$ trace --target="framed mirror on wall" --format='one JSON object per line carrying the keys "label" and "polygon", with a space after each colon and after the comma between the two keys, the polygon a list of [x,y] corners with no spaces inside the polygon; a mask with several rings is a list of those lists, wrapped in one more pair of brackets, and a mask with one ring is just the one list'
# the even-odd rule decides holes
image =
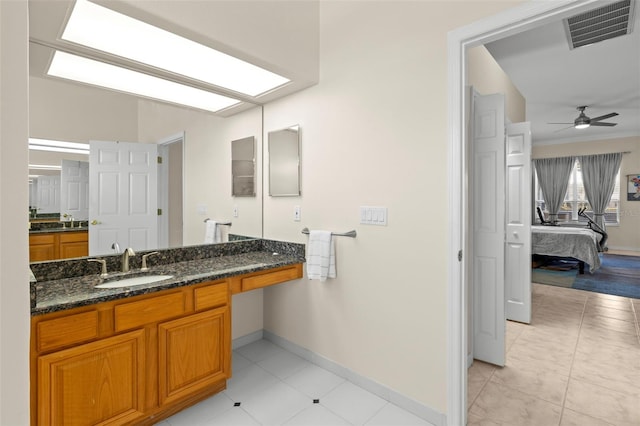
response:
{"label": "framed mirror on wall", "polygon": [[232,195],[235,197],[256,197],[255,183],[256,179],[256,166],[255,162],[256,144],[256,138],[252,136],[241,139],[232,141]]}
{"label": "framed mirror on wall", "polygon": [[294,125],[286,128],[269,132],[268,137],[269,181],[269,195],[274,197],[297,196],[301,196],[300,173],[300,130],[299,125]]}

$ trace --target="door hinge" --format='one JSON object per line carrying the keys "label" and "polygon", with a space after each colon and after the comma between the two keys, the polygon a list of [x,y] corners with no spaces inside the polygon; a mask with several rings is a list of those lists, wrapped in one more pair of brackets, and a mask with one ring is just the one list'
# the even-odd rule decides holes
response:
{"label": "door hinge", "polygon": [[157,210],[157,215],[160,216],[162,215],[162,210],[163,209],[159,208]]}
{"label": "door hinge", "polygon": [[161,156],[157,156],[157,162],[158,164],[162,164],[163,162],[163,160]]}
{"label": "door hinge", "polygon": [[463,253],[462,255],[462,250],[459,250],[458,253],[458,261],[462,261]]}

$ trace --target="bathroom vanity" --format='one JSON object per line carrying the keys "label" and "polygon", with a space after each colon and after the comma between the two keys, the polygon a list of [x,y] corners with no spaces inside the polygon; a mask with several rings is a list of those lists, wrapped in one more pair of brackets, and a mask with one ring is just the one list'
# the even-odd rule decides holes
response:
{"label": "bathroom vanity", "polygon": [[[162,251],[149,258],[149,271],[139,271],[140,253],[133,258],[131,274],[113,273],[102,279],[98,273],[78,275],[89,263],[86,258],[52,264],[31,264],[36,278],[45,274],[55,279],[32,283],[31,365],[31,416],[33,425],[66,424],[151,424],[226,388],[226,380],[231,377],[231,295],[301,278],[305,246],[264,240],[254,240]],[[146,275],[170,277],[153,283],[104,289],[95,288],[102,283]],[[117,267],[118,256],[104,256],[111,267]]]}

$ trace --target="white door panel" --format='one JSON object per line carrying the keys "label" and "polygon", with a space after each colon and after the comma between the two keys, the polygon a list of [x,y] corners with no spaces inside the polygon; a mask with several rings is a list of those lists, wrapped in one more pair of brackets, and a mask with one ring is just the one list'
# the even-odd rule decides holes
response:
{"label": "white door panel", "polygon": [[500,94],[484,96],[474,96],[473,111],[473,127],[472,153],[473,162],[471,203],[473,207],[472,225],[473,229],[473,261],[473,274],[471,278],[473,305],[473,356],[477,359],[501,366],[505,365],[505,318],[504,275],[505,169],[505,125],[504,96]]}
{"label": "white door panel", "polygon": [[530,324],[531,316],[531,229],[531,140],[530,123],[526,122],[507,125],[507,150],[506,154],[507,176],[506,230],[505,273],[506,312],[507,319]]}
{"label": "white door panel", "polygon": [[92,141],[90,152],[90,216],[89,253],[95,255],[113,253],[112,245],[117,242],[121,250],[130,247],[136,250],[156,249],[157,243],[157,145],[151,144]]}
{"label": "white door panel", "polygon": [[72,216],[74,220],[88,220],[89,170],[89,162],[68,160],[63,159],[61,165],[61,175],[60,206],[61,220],[69,220],[63,216],[66,214]]}

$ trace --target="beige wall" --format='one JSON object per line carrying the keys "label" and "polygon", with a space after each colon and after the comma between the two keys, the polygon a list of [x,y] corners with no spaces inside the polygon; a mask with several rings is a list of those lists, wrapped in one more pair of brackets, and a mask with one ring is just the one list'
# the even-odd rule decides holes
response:
{"label": "beige wall", "polygon": [[30,120],[29,127],[30,137],[88,143],[91,140],[115,140],[136,142],[138,135],[138,119],[137,115],[138,101],[135,97],[58,80],[41,78],[30,76],[29,110]]}
{"label": "beige wall", "polygon": [[[320,2],[320,85],[265,106],[265,132],[293,124],[301,124],[302,166],[302,196],[293,198],[265,198],[265,237],[307,242],[307,237],[299,233],[303,227],[339,231],[358,230],[357,239],[336,238],[338,279],[321,282],[304,279],[265,290],[265,329],[441,412],[446,412],[447,234],[447,52],[446,37],[448,31],[514,5],[508,2]],[[388,227],[359,225],[359,208],[362,204],[388,207]],[[292,221],[293,205],[301,205],[302,222]]]}
{"label": "beige wall", "polygon": [[28,16],[27,1],[0,1],[0,425],[29,425],[29,330],[30,312],[29,308],[27,220],[28,190],[27,149],[28,127]]}
{"label": "beige wall", "polygon": [[522,95],[502,69],[484,46],[478,46],[467,50],[467,83],[482,95],[487,95],[495,93],[503,93],[505,96],[505,109],[507,117],[511,123],[523,122],[526,121],[526,101]]}
{"label": "beige wall", "polygon": [[640,137],[629,137],[616,139],[549,145],[533,146],[532,158],[545,158],[575,155],[586,155],[616,152],[630,152],[623,155],[620,173],[620,226],[607,226],[607,232],[609,236],[608,246],[613,249],[640,251],[640,201],[627,201],[626,192],[626,175],[631,174],[640,174]]}

